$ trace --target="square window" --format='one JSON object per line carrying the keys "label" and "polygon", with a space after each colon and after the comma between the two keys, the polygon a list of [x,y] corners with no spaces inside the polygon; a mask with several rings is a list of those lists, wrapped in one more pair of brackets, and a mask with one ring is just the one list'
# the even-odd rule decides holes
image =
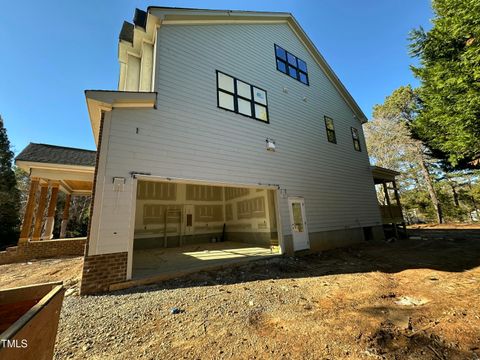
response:
{"label": "square window", "polygon": [[234,96],[221,91],[218,92],[219,100],[219,107],[233,111],[235,110],[234,101]]}
{"label": "square window", "polygon": [[265,91],[262,90],[255,87],[253,88],[254,92],[254,101],[261,104],[266,105],[267,105],[266,96],[266,95]]}
{"label": "square window", "polygon": [[218,87],[229,92],[234,93],[234,78],[231,77],[222,73],[218,72]]}
{"label": "square window", "polygon": [[352,133],[352,135],[353,139],[358,140],[358,130],[352,127],[351,129]]}
{"label": "square window", "polygon": [[303,83],[308,85],[308,78],[306,74],[302,72],[299,72],[299,80]]}
{"label": "square window", "polygon": [[297,79],[297,69],[291,66],[289,66],[288,69],[288,74],[292,77],[296,79]]}
{"label": "square window", "polygon": [[336,139],[335,132],[330,130],[327,130],[327,137],[328,141],[332,143],[336,143]]}
{"label": "square window", "polygon": [[297,59],[298,63],[298,69],[304,72],[305,73],[307,73],[307,67],[306,63],[302,60],[301,59]]}
{"label": "square window", "polygon": [[287,67],[286,63],[278,59],[276,60],[277,62],[277,69],[282,72],[285,73],[287,72]]}
{"label": "square window", "polygon": [[240,98],[238,98],[238,112],[244,115],[251,116],[252,116],[252,111],[251,102]]}
{"label": "square window", "polygon": [[286,61],[286,51],[282,48],[277,45],[275,45],[275,48],[276,56],[281,59]]}
{"label": "square window", "polygon": [[287,57],[288,63],[295,67],[297,67],[297,58],[293,55],[289,53],[287,53]]}
{"label": "square window", "polygon": [[251,86],[248,84],[241,81],[237,80],[237,94],[242,97],[249,99],[251,99]]}
{"label": "square window", "polygon": [[325,116],[325,120],[326,128],[329,130],[334,130],[334,126],[333,119],[330,118]]}
{"label": "square window", "polygon": [[267,108],[264,106],[257,104],[255,104],[255,117],[260,120],[267,122],[268,121]]}

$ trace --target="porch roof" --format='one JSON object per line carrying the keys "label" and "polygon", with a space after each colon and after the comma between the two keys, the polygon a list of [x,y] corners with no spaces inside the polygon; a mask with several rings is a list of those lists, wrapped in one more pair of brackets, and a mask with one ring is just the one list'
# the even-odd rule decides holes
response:
{"label": "porch roof", "polygon": [[15,160],[17,166],[29,173],[30,178],[38,178],[42,182],[57,182],[63,192],[74,195],[87,195],[91,194],[95,167],[96,155],[96,151],[54,145],[30,143],[26,148],[22,150]]}
{"label": "porch roof", "polygon": [[396,176],[400,175],[400,172],[393,170],[377,166],[371,166],[371,169],[375,184],[380,184],[385,181],[385,182],[389,182],[394,181]]}

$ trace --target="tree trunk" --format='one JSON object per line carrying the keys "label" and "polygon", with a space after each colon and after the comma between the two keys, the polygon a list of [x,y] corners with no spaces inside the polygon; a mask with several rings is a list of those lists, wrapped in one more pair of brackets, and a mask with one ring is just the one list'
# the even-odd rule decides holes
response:
{"label": "tree trunk", "polygon": [[426,164],[423,152],[419,144],[417,147],[419,155],[419,162],[422,172],[424,179],[426,183],[430,198],[435,209],[438,223],[441,224],[443,223],[442,209],[435,190],[433,184],[433,182]]}
{"label": "tree trunk", "polygon": [[449,183],[450,186],[452,190],[452,192],[454,203],[457,208],[461,205],[459,205],[458,193],[456,191],[455,185],[454,185],[451,183]]}

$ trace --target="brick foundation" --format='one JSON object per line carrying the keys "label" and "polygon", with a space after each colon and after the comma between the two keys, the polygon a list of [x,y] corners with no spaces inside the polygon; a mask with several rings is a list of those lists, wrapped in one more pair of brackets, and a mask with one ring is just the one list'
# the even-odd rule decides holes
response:
{"label": "brick foundation", "polygon": [[73,239],[49,240],[31,241],[20,243],[15,247],[10,248],[6,251],[0,252],[0,265],[4,264],[27,261],[35,259],[52,258],[66,256],[84,256],[86,240],[85,238],[75,238]]}
{"label": "brick foundation", "polygon": [[83,270],[80,293],[82,295],[109,291],[109,285],[116,283],[126,281],[128,252],[122,252],[120,253],[101,254],[99,255],[85,256]]}

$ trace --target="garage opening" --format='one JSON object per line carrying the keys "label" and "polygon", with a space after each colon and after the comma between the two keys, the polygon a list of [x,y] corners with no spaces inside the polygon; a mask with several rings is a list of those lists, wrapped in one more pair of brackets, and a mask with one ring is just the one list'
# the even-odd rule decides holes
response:
{"label": "garage opening", "polygon": [[162,275],[170,277],[196,271],[264,257],[278,255],[280,251],[277,228],[277,211],[275,191],[270,189],[168,182],[164,181],[150,181],[138,180],[137,191],[133,254],[132,278],[136,279]]}

